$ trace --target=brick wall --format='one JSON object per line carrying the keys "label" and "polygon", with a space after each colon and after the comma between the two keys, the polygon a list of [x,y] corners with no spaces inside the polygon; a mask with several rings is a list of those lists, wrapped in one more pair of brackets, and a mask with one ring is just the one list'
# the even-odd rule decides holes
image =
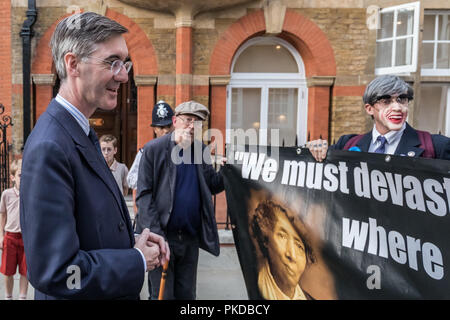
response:
{"label": "brick wall", "polygon": [[[2,21],[0,25],[0,44],[1,42],[0,51],[0,101],[5,107],[5,114],[11,115],[12,105],[12,84],[11,61],[11,9],[9,1],[0,1],[0,16],[2,17]],[[11,130],[8,130],[8,140],[11,140]]]}
{"label": "brick wall", "polygon": [[[364,87],[365,84],[358,79],[373,71],[373,65],[374,47],[372,43],[373,36],[366,27],[366,8],[299,8],[289,10],[299,13],[315,23],[324,33],[331,44],[336,63],[336,87]],[[168,24],[162,28],[155,24],[155,19],[144,15],[140,17],[134,17],[133,21],[141,28],[150,41],[155,51],[158,70],[158,80],[155,100],[163,99],[175,108],[176,82],[176,27],[170,28]],[[16,125],[14,129],[13,138],[20,144],[22,137],[21,116],[22,118],[21,69],[22,63],[20,29],[25,17],[26,8],[16,6],[12,11],[12,25],[11,32],[2,32],[2,37],[11,37],[12,69],[12,74],[14,90],[10,87],[5,90],[11,92],[10,103]],[[356,129],[363,131],[370,127],[370,117],[368,122],[362,109],[360,96],[341,90],[339,94],[332,97],[332,107],[330,111],[330,139],[334,139],[343,133],[352,132]],[[229,16],[225,18],[218,15],[214,20],[214,29],[208,28],[194,28],[192,37],[193,47],[192,76],[209,77],[211,58],[214,48],[221,37],[231,25],[240,19],[240,14],[233,18]],[[33,50],[45,32],[57,19],[66,14],[67,7],[39,7],[39,15],[38,20],[34,27]],[[210,102],[208,83],[196,84],[194,80],[192,91],[192,98],[208,106]],[[10,9],[9,3],[2,2],[1,12],[7,16]],[[251,14],[256,9],[247,9],[247,13]],[[307,60],[307,53],[302,56]],[[340,81],[344,76],[345,82]],[[2,28],[9,27],[3,24]],[[11,86],[11,81],[6,85]],[[7,69],[1,68],[2,72]],[[1,50],[5,50],[3,45]]]}
{"label": "brick wall", "polygon": [[330,141],[333,142],[334,139],[336,142],[341,135],[353,133],[358,134],[364,133],[370,130],[373,124],[370,116],[366,114],[361,97],[359,96],[334,96],[332,100],[331,117],[333,120],[330,127],[331,137]]}

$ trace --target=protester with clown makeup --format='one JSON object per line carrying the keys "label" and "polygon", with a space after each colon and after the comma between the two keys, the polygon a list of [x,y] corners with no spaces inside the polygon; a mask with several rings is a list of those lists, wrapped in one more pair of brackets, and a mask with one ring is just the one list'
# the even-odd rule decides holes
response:
{"label": "protester with clown makeup", "polygon": [[405,81],[394,75],[384,75],[373,79],[366,88],[363,98],[365,111],[374,119],[374,125],[372,131],[362,135],[352,134],[341,136],[336,144],[329,146],[326,140],[318,139],[307,143],[310,152],[317,161],[323,161],[326,157],[328,148],[333,149],[389,154],[412,157],[420,157],[450,160],[450,138],[439,134],[432,134],[412,128],[407,122],[409,102],[413,99],[414,91]]}

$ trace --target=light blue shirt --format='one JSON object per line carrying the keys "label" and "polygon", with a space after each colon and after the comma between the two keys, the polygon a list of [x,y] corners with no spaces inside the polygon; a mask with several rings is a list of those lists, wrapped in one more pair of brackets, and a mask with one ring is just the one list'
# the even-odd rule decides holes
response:
{"label": "light blue shirt", "polygon": [[58,94],[55,98],[56,101],[61,105],[73,116],[87,136],[89,135],[90,126],[89,124],[89,120],[80,112],[78,108],[77,108],[61,96]]}
{"label": "light blue shirt", "polygon": [[[58,94],[55,98],[55,100],[69,112],[75,119],[87,136],[89,135],[90,128],[89,121],[79,110],[78,108],[77,108],[61,96]],[[144,265],[144,273],[147,269],[147,267],[145,257],[141,250],[137,248],[134,248],[141,254]]]}
{"label": "light blue shirt", "polygon": [[[401,129],[397,131],[390,131],[384,135],[387,141],[385,145],[385,154],[394,154],[396,150],[406,127],[406,123],[404,123]],[[373,152],[379,147],[381,143],[377,139],[381,134],[378,132],[374,125],[372,132],[372,138],[370,146],[368,152]]]}

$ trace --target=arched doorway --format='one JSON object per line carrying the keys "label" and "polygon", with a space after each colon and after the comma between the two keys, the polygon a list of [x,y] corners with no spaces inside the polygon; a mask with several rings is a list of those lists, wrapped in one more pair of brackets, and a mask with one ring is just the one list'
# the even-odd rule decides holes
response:
{"label": "arched doorway", "polygon": [[[256,129],[256,134],[258,138],[258,144],[279,146],[283,145],[290,146],[306,143],[307,113],[307,87],[303,60],[295,48],[285,40],[275,37],[257,37],[249,40],[240,47],[235,56],[232,63],[230,81],[227,87],[227,129]],[[227,143],[232,143],[229,130],[227,130]],[[272,135],[272,129],[278,130],[276,135]]]}
{"label": "arched doorway", "polygon": [[[284,20],[282,31],[277,37],[286,41],[294,47],[296,51],[300,54],[305,66],[305,73],[308,85],[307,105],[308,111],[307,127],[308,137],[312,139],[323,138],[328,139],[329,123],[329,115],[331,104],[330,95],[336,73],[336,64],[333,49],[330,42],[324,32],[313,22],[304,16],[293,10],[287,9]],[[232,62],[239,48],[250,39],[264,34],[266,28],[263,10],[256,10],[241,18],[230,26],[222,35],[215,46],[210,59],[211,121],[211,127],[221,130],[225,137],[227,106],[228,101],[227,94],[227,86],[231,80]]]}
{"label": "arched doorway", "polygon": [[[89,120],[90,124],[96,132],[99,138],[105,134],[110,134],[116,137],[118,140],[116,160],[125,164],[130,169],[136,154],[137,148],[137,88],[134,81],[133,72],[133,67],[129,73],[129,81],[121,84],[118,92],[117,107],[109,111],[97,109]],[[60,81],[57,76],[53,90],[53,98],[59,92]]]}

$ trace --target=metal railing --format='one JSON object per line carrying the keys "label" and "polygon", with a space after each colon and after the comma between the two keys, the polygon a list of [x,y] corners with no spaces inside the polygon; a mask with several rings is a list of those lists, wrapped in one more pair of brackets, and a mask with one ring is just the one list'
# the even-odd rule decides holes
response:
{"label": "metal railing", "polygon": [[0,192],[2,192],[9,187],[9,152],[11,147],[8,143],[7,138],[7,128],[13,125],[12,118],[8,115],[3,115],[5,109],[4,105],[0,103],[0,118],[1,116],[0,123]]}

